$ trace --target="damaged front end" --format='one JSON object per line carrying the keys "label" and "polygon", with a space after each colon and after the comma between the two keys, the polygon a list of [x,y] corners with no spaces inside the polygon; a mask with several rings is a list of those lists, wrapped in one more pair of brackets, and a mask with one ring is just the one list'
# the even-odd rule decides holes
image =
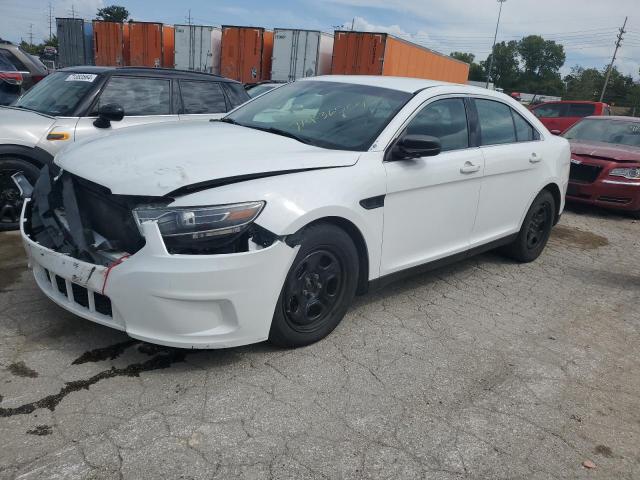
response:
{"label": "damaged front end", "polygon": [[249,202],[242,204],[207,207],[171,208],[174,198],[112,194],[109,189],[59,169],[55,166],[45,166],[34,188],[25,211],[24,233],[32,240],[44,247],[80,260],[97,265],[109,266],[139,251],[145,244],[143,222],[156,223],[168,254],[205,255],[236,253],[269,246],[278,237],[253,223],[264,206],[264,202]]}

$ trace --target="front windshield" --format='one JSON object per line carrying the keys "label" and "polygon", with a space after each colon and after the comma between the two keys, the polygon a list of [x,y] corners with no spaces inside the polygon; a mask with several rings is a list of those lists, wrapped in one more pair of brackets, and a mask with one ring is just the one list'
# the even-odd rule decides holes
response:
{"label": "front windshield", "polygon": [[370,86],[326,81],[299,81],[273,90],[239,108],[226,117],[223,121],[230,121],[247,127],[270,131],[294,137],[306,143],[326,148],[360,151],[367,150],[382,130],[399,110],[411,97],[410,93]]}
{"label": "front windshield", "polygon": [[585,119],[575,125],[562,135],[569,140],[575,139],[581,140],[640,147],[640,122],[635,121],[615,120],[605,120]]}
{"label": "front windshield", "polygon": [[14,106],[54,116],[68,116],[72,115],[76,107],[92,88],[99,77],[95,74],[64,72],[56,72],[44,78],[15,102]]}

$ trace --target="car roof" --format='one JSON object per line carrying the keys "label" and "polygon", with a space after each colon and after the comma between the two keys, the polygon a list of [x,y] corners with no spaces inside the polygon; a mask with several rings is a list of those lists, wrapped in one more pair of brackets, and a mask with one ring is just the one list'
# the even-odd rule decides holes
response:
{"label": "car roof", "polygon": [[77,66],[73,67],[69,67],[58,70],[63,72],[90,73],[104,75],[124,74],[132,76],[146,76],[174,78],[197,80],[214,80],[219,82],[236,83],[241,83],[218,75],[201,72],[188,71],[162,68],[140,67],[120,67],[98,66]]}
{"label": "car roof", "polygon": [[557,101],[553,101],[543,102],[539,104],[535,105],[537,107],[541,105],[550,104],[581,104],[604,105],[608,105],[604,102],[593,101],[577,100],[555,100]]}
{"label": "car roof", "polygon": [[298,81],[329,81],[371,86],[385,88],[414,93],[425,88],[440,86],[450,86],[454,85],[463,86],[471,92],[478,90],[486,92],[486,90],[482,88],[459,84],[455,84],[447,82],[405,77],[381,76],[355,75],[325,75],[327,76],[307,77]]}

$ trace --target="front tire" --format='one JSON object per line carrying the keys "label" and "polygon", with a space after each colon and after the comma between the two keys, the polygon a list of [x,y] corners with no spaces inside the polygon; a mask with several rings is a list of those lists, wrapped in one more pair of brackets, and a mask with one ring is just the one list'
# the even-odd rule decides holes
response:
{"label": "front tire", "polygon": [[38,167],[21,158],[9,157],[0,158],[0,231],[4,231],[15,230],[19,228],[19,223],[23,202],[20,195],[20,191],[13,181],[11,177],[14,173],[22,172],[33,186],[34,185],[40,173]]}
{"label": "front tire", "polygon": [[280,347],[299,347],[313,343],[327,336],[342,320],[355,295],[359,270],[358,254],[354,243],[346,232],[333,224],[319,223],[305,228],[301,234],[300,248],[285,280],[275,311],[269,335],[270,342]]}
{"label": "front tire", "polygon": [[544,189],[534,200],[524,220],[520,231],[514,242],[504,248],[503,251],[506,255],[520,262],[525,263],[531,262],[537,259],[545,248],[551,232],[554,222],[556,209],[554,196],[548,191]]}

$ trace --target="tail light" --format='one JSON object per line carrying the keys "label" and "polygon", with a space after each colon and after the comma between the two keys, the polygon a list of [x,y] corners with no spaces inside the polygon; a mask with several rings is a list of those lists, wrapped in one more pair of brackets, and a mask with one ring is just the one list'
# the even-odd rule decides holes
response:
{"label": "tail light", "polygon": [[0,71],[0,80],[12,85],[21,85],[23,81],[23,75],[19,72],[4,72]]}

